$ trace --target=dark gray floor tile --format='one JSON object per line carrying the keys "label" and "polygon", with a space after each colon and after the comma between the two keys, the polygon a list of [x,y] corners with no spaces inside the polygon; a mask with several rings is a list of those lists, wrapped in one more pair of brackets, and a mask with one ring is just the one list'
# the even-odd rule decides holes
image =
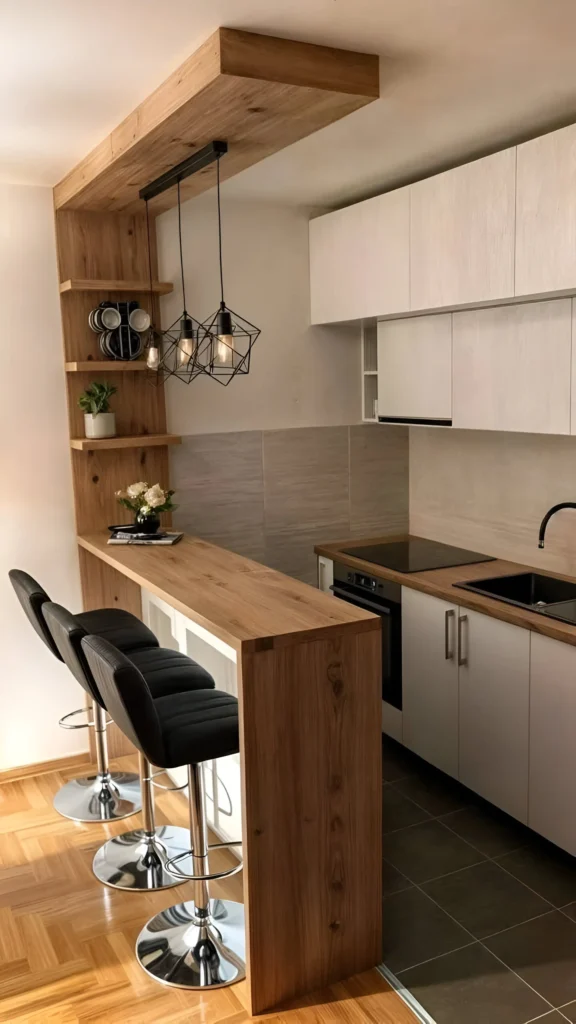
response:
{"label": "dark gray floor tile", "polygon": [[412,886],[412,883],[400,872],[385,860],[383,860],[382,876],[383,896],[386,896],[396,892],[402,891]]}
{"label": "dark gray floor tile", "polygon": [[402,973],[399,979],[411,992],[438,1024],[524,1024],[546,1011],[548,1004],[481,946],[476,944],[415,967]]}
{"label": "dark gray floor tile", "polygon": [[443,822],[465,840],[489,857],[498,857],[524,846],[528,842],[531,835],[530,831],[523,826],[495,808],[482,804],[476,804],[442,817]]}
{"label": "dark gray floor tile", "polygon": [[390,832],[428,820],[431,816],[424,810],[405,797],[389,784],[383,784],[382,796],[383,828],[384,835]]}
{"label": "dark gray floor tile", "polygon": [[391,895],[383,900],[383,961],[394,973],[463,946],[472,941],[467,932],[454,922],[432,901],[415,887],[403,892]]}
{"label": "dark gray floor tile", "polygon": [[576,1000],[566,1005],[564,1005],[560,1008],[564,1018],[571,1022],[575,1024],[576,1020]]}
{"label": "dark gray floor tile", "polygon": [[397,789],[435,817],[469,806],[471,794],[469,790],[435,769],[429,768],[414,775],[399,781],[394,784]]}
{"label": "dark gray floor tile", "polygon": [[536,837],[532,837],[529,846],[497,859],[500,864],[540,895],[557,907],[562,907],[576,900],[576,859],[552,845]]}
{"label": "dark gray floor tile", "polygon": [[485,862],[425,884],[422,889],[445,910],[477,938],[482,938],[531,919],[550,910],[551,905],[492,862]]}
{"label": "dark gray floor tile", "polygon": [[424,763],[404,747],[386,735],[382,735],[382,756],[383,782],[393,782],[412,774]]}
{"label": "dark gray floor tile", "polygon": [[534,1024],[565,1024],[566,1020],[571,1018],[567,1018],[562,1013],[556,1010],[553,1010],[541,1017],[538,1017]]}
{"label": "dark gray floor tile", "polygon": [[554,1006],[556,1007],[576,999],[576,925],[559,911],[553,911],[548,915],[523,924],[485,940],[485,945],[489,949]]}
{"label": "dark gray floor tile", "polygon": [[386,859],[413,882],[421,883],[485,860],[482,854],[472,848],[438,821],[432,820],[384,836],[383,854]]}

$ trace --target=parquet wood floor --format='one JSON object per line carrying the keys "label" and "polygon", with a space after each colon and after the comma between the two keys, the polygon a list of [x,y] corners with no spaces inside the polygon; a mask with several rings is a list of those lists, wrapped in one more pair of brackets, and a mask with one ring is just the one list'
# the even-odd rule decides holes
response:
{"label": "parquet wood floor", "polygon": [[[116,891],[98,883],[91,872],[92,855],[105,838],[137,826],[137,816],[111,825],[80,825],[59,817],[52,808],[52,797],[68,776],[80,773],[78,769],[9,781],[0,785],[0,1021],[15,1024],[241,1024],[256,1019],[279,1024],[414,1024],[415,1018],[375,970],[307,998],[278,1012],[253,1019],[246,1011],[244,984],[202,995],[163,987],[148,978],[135,960],[134,941],[144,922],[161,908],[190,897],[190,883],[152,895]],[[181,794],[162,794],[157,797],[158,821],[186,825],[186,805]],[[241,874],[213,888],[216,895],[242,900]],[[120,758],[112,767],[136,770],[133,758]],[[228,862],[229,853],[222,853],[211,860],[214,866]]]}

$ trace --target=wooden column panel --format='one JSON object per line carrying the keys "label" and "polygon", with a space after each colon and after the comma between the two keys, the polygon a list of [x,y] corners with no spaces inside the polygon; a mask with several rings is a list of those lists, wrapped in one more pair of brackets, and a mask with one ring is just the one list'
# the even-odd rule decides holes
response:
{"label": "wooden column panel", "polygon": [[381,756],[380,632],[375,630],[242,655],[240,712],[243,789],[243,851],[249,987],[252,1013],[260,1013],[298,995],[375,965],[382,956],[381,865]]}

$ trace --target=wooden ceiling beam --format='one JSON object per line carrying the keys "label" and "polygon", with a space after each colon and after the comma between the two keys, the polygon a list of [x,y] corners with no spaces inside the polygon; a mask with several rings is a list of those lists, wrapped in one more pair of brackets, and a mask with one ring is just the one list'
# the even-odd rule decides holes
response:
{"label": "wooden ceiling beam", "polygon": [[[379,58],[375,56],[224,28],[219,29],[54,188],[56,209],[74,209],[134,212],[143,208],[137,194],[141,188],[214,139],[226,139],[230,150],[221,163],[221,175],[224,180],[379,97]],[[187,199],[214,186],[216,169],[211,165],[182,183],[182,196]],[[175,188],[150,201],[152,211],[157,214],[176,204]]]}

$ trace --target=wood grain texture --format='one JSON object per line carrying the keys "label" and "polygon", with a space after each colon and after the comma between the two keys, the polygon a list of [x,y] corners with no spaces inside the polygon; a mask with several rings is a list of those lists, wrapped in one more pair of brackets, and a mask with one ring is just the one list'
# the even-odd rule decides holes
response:
{"label": "wood grain texture", "polygon": [[[549,618],[542,615],[464,590],[455,588],[453,584],[489,578],[495,576],[534,571],[547,573],[547,570],[500,559],[493,561],[406,574],[378,565],[378,576],[441,599],[464,608],[473,609],[495,618],[576,646],[576,626]],[[350,549],[353,544],[360,546],[406,539],[406,533],[394,536],[379,536],[362,539],[348,538],[338,542],[316,545],[314,549],[316,553],[354,568],[373,573],[374,564],[344,553],[343,549]],[[548,574],[576,583],[574,578],[558,572]]]}
{"label": "wood grain texture", "polygon": [[[124,211],[141,208],[138,192],[145,185],[214,139],[227,139],[231,149],[222,162],[221,172],[223,180],[370,102],[379,96],[378,57],[228,29],[220,28],[55,187],[56,208],[77,208]],[[215,168],[210,166],[182,183],[182,200],[214,186]],[[151,201],[155,212],[170,208],[176,201],[173,189]]]}
{"label": "wood grain texture", "polygon": [[186,536],[175,546],[161,550],[148,547],[108,546],[106,533],[78,537],[79,545],[141,586],[153,592],[188,617],[239,651],[278,648],[341,633],[380,630],[380,621],[377,616],[331,598],[315,589],[241,556],[194,537]]}
{"label": "wood grain texture", "polygon": [[127,373],[140,372],[147,372],[148,368],[144,360],[135,360],[131,361],[113,360],[91,359],[93,360],[65,362],[65,371],[68,373],[112,373],[123,372]]}
{"label": "wood grain texture", "polygon": [[515,295],[520,295],[569,289],[573,290],[576,284],[576,249],[574,243],[576,232],[576,125],[569,126],[517,146],[517,193]]}
{"label": "wood grain texture", "polygon": [[424,419],[452,419],[452,314],[444,314],[387,321],[378,323],[378,416]]}
{"label": "wood grain texture", "polygon": [[[182,443],[180,436],[169,434],[150,434],[143,433],[135,435],[104,438],[70,438],[70,447],[75,450],[85,452],[132,448],[148,448]],[[128,416],[128,411],[125,406],[119,414],[124,417]]]}
{"label": "wood grain texture", "polygon": [[[167,893],[141,894],[106,889],[97,881],[90,870],[94,853],[106,837],[126,831],[126,820],[106,825],[82,825],[60,818],[52,809],[52,797],[68,776],[67,770],[0,785],[0,882],[0,1020],[9,1024],[186,1024],[249,1024],[247,983],[207,993],[186,992],[157,984],[140,969],[134,956],[134,943],[144,921],[171,903],[189,899],[192,887],[187,883]],[[370,971],[302,998],[261,1019],[272,1024],[413,1024],[416,1018],[376,971]],[[186,827],[186,804],[181,794],[159,793],[156,798],[158,821]],[[242,901],[242,875],[213,886],[218,897]],[[213,870],[232,866],[231,854],[224,852],[211,856]],[[125,757],[112,764],[115,770],[136,771],[137,759]]]}
{"label": "wood grain texture", "polygon": [[453,313],[453,423],[455,428],[559,434],[569,434],[571,418],[572,320],[572,299],[565,298],[546,302],[538,302]]}
{"label": "wood grain texture", "polygon": [[380,637],[376,631],[262,652],[243,653],[241,677],[241,746],[243,778],[243,824],[249,975],[252,1013],[260,1013],[286,999],[377,964],[381,954],[381,892]]}
{"label": "wood grain texture", "polygon": [[[90,292],[103,290],[113,292],[129,293],[150,291],[149,281],[141,280],[127,281],[115,279],[101,279],[97,280],[83,279],[69,279],[60,283],[60,290],[62,294],[75,291]],[[168,282],[157,282],[152,282],[152,293],[160,295],[166,295],[173,291],[173,284]]]}
{"label": "wood grain texture", "polygon": [[514,294],[515,149],[509,149],[410,185],[410,309],[421,310],[496,299]]}
{"label": "wood grain texture", "polygon": [[54,771],[72,770],[78,767],[84,768],[86,764],[90,762],[91,758],[89,752],[85,752],[57,758],[13,768],[0,770],[0,783],[12,782],[24,778],[34,777]]}
{"label": "wood grain texture", "polygon": [[116,491],[126,488],[129,483],[142,479],[152,484],[158,482],[164,487],[169,486],[168,450],[166,446],[148,448],[140,446],[121,449],[109,449],[101,451],[72,451],[73,482],[76,496],[76,519],[77,529],[82,532],[100,530],[113,524],[133,522],[133,514],[119,505],[115,496]]}

